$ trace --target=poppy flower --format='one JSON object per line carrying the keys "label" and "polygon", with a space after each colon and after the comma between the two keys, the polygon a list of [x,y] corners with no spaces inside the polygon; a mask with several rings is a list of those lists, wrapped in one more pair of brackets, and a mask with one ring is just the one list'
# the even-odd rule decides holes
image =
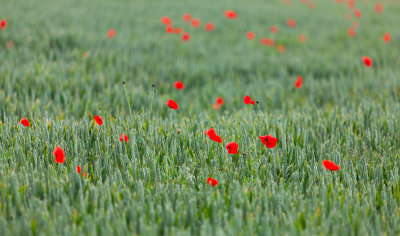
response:
{"label": "poppy flower", "polygon": [[238,144],[234,142],[230,142],[232,143],[227,144],[226,148],[228,152],[228,154],[237,154],[238,152]]}
{"label": "poppy flower", "polygon": [[8,41],[7,44],[7,48],[9,48],[9,49],[13,47],[13,42],[12,41]]}
{"label": "poppy flower", "polygon": [[383,4],[381,3],[377,3],[375,6],[375,12],[379,14],[380,13],[382,12],[384,8],[383,9]]}
{"label": "poppy flower", "polygon": [[204,131],[204,133],[208,135],[210,139],[216,142],[221,143],[223,142],[222,138],[216,134],[214,129],[210,128],[208,131]]}
{"label": "poppy flower", "polygon": [[122,135],[121,134],[119,140],[122,142],[124,140],[126,144],[128,142],[129,138],[124,132]]}
{"label": "poppy flower", "polygon": [[174,28],[172,26],[168,25],[166,27],[166,32],[170,34],[172,34],[174,32]]}
{"label": "poppy flower", "polygon": [[263,45],[267,46],[272,47],[275,45],[275,41],[274,40],[269,38],[264,38],[264,37],[260,39],[260,43]]}
{"label": "poppy flower", "polygon": [[384,34],[383,38],[386,43],[389,43],[391,40],[391,35],[388,33],[384,33]]}
{"label": "poppy flower", "polygon": [[189,22],[191,19],[191,15],[187,13],[185,13],[182,18],[184,18],[182,19],[186,22]]}
{"label": "poppy flower", "polygon": [[295,25],[297,25],[295,20],[293,19],[288,19],[287,23],[289,27],[293,28],[297,26]]}
{"label": "poppy flower", "polygon": [[86,177],[87,175],[87,173],[85,172],[83,172],[83,177]]}
{"label": "poppy flower", "polygon": [[244,103],[246,104],[250,104],[255,105],[255,101],[253,101],[247,94],[244,98]]}
{"label": "poppy flower", "polygon": [[278,27],[274,25],[270,27],[270,31],[274,34],[277,34],[278,32]]}
{"label": "poppy flower", "polygon": [[251,31],[250,31],[246,33],[246,37],[250,40],[254,40],[255,38],[255,33]]}
{"label": "poppy flower", "polygon": [[348,0],[347,4],[347,8],[351,10],[352,9],[355,7],[355,0]]}
{"label": "poppy flower", "polygon": [[80,174],[81,174],[81,168],[79,164],[77,167],[77,173]]}
{"label": "poppy flower", "polygon": [[354,13],[355,17],[360,18],[362,17],[362,14],[360,10],[356,9],[355,11],[354,9]]}
{"label": "poppy flower", "polygon": [[354,37],[356,33],[354,29],[353,28],[349,28],[347,31],[347,33],[350,37]]}
{"label": "poppy flower", "polygon": [[169,108],[176,110],[177,108],[178,110],[178,106],[176,102],[170,99],[169,98],[168,102],[165,103],[168,105]]}
{"label": "poppy flower", "polygon": [[172,30],[174,31],[173,32],[176,34],[181,34],[183,30],[182,28],[176,28]]}
{"label": "poppy flower", "polygon": [[108,38],[110,39],[114,38],[115,34],[115,31],[112,27],[108,32]]}
{"label": "poppy flower", "polygon": [[221,107],[224,103],[224,99],[223,101],[222,97],[218,97],[216,101],[213,106],[214,109],[216,110],[220,108],[220,105]]}
{"label": "poppy flower", "polygon": [[235,11],[231,10],[226,10],[224,13],[225,17],[229,19],[236,19],[237,17],[237,13]]}
{"label": "poppy flower", "polygon": [[205,25],[205,30],[209,32],[212,32],[214,29],[214,24],[210,22],[207,22]]}
{"label": "poppy flower", "polygon": [[358,28],[359,27],[359,23],[357,21],[353,21],[352,24],[352,28]]}
{"label": "poppy flower", "polygon": [[29,120],[28,122],[27,118],[23,118],[23,120],[22,118],[20,122],[23,126],[28,127],[30,126]]}
{"label": "poppy flower", "polygon": [[306,42],[306,36],[302,34],[299,34],[298,37],[299,42],[304,43]]}
{"label": "poppy flower", "polygon": [[218,181],[210,177],[207,179],[207,184],[211,184],[213,186],[217,186],[218,185]]}
{"label": "poppy flower", "polygon": [[103,125],[103,118],[99,116],[95,115],[94,118],[95,122],[100,126]]}
{"label": "poppy flower", "polygon": [[274,148],[276,145],[278,141],[279,140],[271,135],[267,135],[265,136],[261,136],[259,137],[262,143],[268,148]]}
{"label": "poppy flower", "polygon": [[277,46],[277,48],[280,53],[284,53],[286,50],[284,45],[282,44],[281,44]]}
{"label": "poppy flower", "polygon": [[182,36],[182,41],[184,42],[188,42],[190,39],[190,34],[188,33],[183,33]]}
{"label": "poppy flower", "polygon": [[1,30],[5,29],[6,25],[7,25],[7,21],[4,19],[3,18],[0,22],[0,26]]}
{"label": "poppy flower", "polygon": [[329,160],[323,160],[322,163],[327,170],[336,171],[340,169],[340,167],[336,164],[333,162]]}
{"label": "poppy flower", "polygon": [[298,76],[296,82],[295,83],[295,87],[298,89],[302,87],[303,79],[301,76]]}
{"label": "poppy flower", "polygon": [[200,25],[200,20],[198,18],[194,18],[193,20],[192,18],[191,25],[193,28],[198,28]]}
{"label": "poppy flower", "polygon": [[373,64],[372,60],[370,60],[372,59],[366,56],[365,56],[361,59],[363,59],[363,61],[367,67],[371,67]]}
{"label": "poppy flower", "polygon": [[172,25],[172,21],[169,17],[165,16],[161,17],[161,22],[166,25]]}
{"label": "poppy flower", "polygon": [[181,90],[185,87],[184,86],[182,82],[180,81],[176,81],[174,85],[176,89]]}
{"label": "poppy flower", "polygon": [[58,163],[63,164],[65,161],[65,154],[63,149],[58,146],[54,149],[53,154],[55,157],[55,161]]}
{"label": "poppy flower", "polygon": [[85,59],[87,59],[89,55],[89,53],[88,52],[84,52],[83,57]]}
{"label": "poppy flower", "polygon": [[315,7],[315,3],[311,1],[306,3],[308,4],[307,5],[309,9],[314,9]]}

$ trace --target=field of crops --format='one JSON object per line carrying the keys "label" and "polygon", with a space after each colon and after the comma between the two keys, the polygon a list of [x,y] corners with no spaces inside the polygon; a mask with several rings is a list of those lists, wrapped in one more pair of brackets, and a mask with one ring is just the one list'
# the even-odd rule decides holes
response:
{"label": "field of crops", "polygon": [[378,2],[369,0],[279,0],[129,1],[98,1],[2,0],[0,7],[0,235],[299,235],[400,235],[400,229],[400,59],[400,2],[396,0]]}

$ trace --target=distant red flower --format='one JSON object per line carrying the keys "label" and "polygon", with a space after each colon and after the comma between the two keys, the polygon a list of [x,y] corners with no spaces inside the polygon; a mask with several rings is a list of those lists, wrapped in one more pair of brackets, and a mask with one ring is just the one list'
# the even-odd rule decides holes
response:
{"label": "distant red flower", "polygon": [[231,10],[226,10],[224,13],[225,17],[229,19],[236,19],[237,17],[237,13],[235,11]]}
{"label": "distant red flower", "polygon": [[352,24],[352,28],[358,28],[359,27],[359,23],[357,21],[353,21]]}
{"label": "distant red flower", "polygon": [[375,12],[379,14],[380,13],[384,10],[383,4],[379,2],[379,4],[378,2],[375,6]]}
{"label": "distant red flower", "polygon": [[327,170],[336,171],[340,169],[340,167],[336,164],[333,162],[329,160],[323,160],[323,162],[322,163]]}
{"label": "distant red flower", "polygon": [[276,145],[278,141],[279,140],[271,135],[267,135],[265,136],[261,136],[259,137],[262,143],[268,148],[274,148]]}
{"label": "distant red flower", "polygon": [[170,34],[172,34],[174,32],[174,28],[170,25],[167,25],[166,28],[166,32]]}
{"label": "distant red flower", "polygon": [[53,152],[53,154],[55,157],[55,161],[58,163],[63,164],[65,161],[65,154],[63,149],[58,146],[57,145]]}
{"label": "distant red flower", "polygon": [[23,118],[23,120],[22,118],[20,122],[23,126],[28,127],[30,126],[29,120],[28,122],[27,118]]}
{"label": "distant red flower", "polygon": [[218,181],[210,177],[207,179],[207,184],[211,184],[213,186],[217,186],[218,185]]}
{"label": "distant red flower", "polygon": [[384,33],[384,34],[383,38],[386,43],[389,43],[391,40],[391,35],[388,33]]}
{"label": "distant red flower", "polygon": [[274,25],[270,27],[270,31],[274,34],[277,34],[278,32],[279,31],[277,26]]}
{"label": "distant red flower", "polygon": [[336,0],[336,2],[341,3],[345,2],[343,1],[345,0]]}
{"label": "distant red flower", "polygon": [[103,118],[99,116],[95,115],[94,118],[95,122],[100,126],[103,125]]}
{"label": "distant red flower", "polygon": [[288,19],[287,23],[289,27],[293,28],[297,26],[295,25],[297,25],[295,20],[293,19]]}
{"label": "distant red flower", "polygon": [[216,134],[214,129],[212,128],[211,127],[208,131],[204,131],[204,133],[208,135],[210,139],[216,142],[221,143],[223,142],[222,138]]}
{"label": "distant red flower", "polygon": [[110,30],[109,28],[108,35],[109,40],[110,39],[114,38],[115,34],[115,30],[112,28]]}
{"label": "distant red flower", "polygon": [[301,76],[298,76],[296,82],[295,83],[295,87],[298,89],[302,87],[303,79]]}
{"label": "distant red flower", "polygon": [[347,31],[347,32],[350,37],[354,37],[356,33],[354,29],[353,28],[349,28]]}
{"label": "distant red flower", "polygon": [[212,32],[214,29],[214,24],[210,22],[207,22],[205,25],[205,30],[209,32]]}
{"label": "distant red flower", "polygon": [[178,110],[178,106],[176,102],[170,99],[169,98],[168,102],[165,103],[168,105],[169,108],[176,110],[177,108]]}
{"label": "distant red flower", "polygon": [[183,33],[182,36],[182,41],[184,42],[188,42],[190,39],[190,34],[188,33]]}
{"label": "distant red flower", "polygon": [[255,38],[255,33],[251,31],[250,31],[246,33],[246,37],[250,40],[254,40]]}
{"label": "distant red flower", "polygon": [[361,59],[363,59],[363,61],[367,67],[371,67],[373,64],[372,60],[370,60],[372,59],[366,56],[365,56]]}
{"label": "distant red flower", "polygon": [[200,20],[197,18],[193,18],[191,22],[191,26],[194,28],[198,28],[200,25]]}
{"label": "distant red flower", "polygon": [[77,167],[77,173],[80,174],[81,174],[81,168],[79,164]]}
{"label": "distant red flower", "polygon": [[220,105],[221,107],[224,103],[224,99],[223,101],[222,97],[218,97],[216,101],[213,106],[214,109],[216,110],[220,108]]}
{"label": "distant red flower", "polygon": [[310,1],[311,2],[307,2],[307,4],[308,8],[313,9],[315,8],[315,3]]}
{"label": "distant red flower", "polygon": [[166,25],[172,25],[172,21],[169,17],[165,16],[161,17],[161,22]]}
{"label": "distant red flower", "polygon": [[260,43],[263,45],[267,46],[272,47],[275,45],[275,41],[274,40],[269,38],[264,38],[264,37],[260,39]]}
{"label": "distant red flower", "polygon": [[9,48],[9,49],[13,47],[13,45],[14,45],[12,41],[8,41],[7,44],[7,48]]}
{"label": "distant red flower", "polygon": [[184,86],[182,82],[180,81],[176,81],[174,85],[176,89],[180,90],[184,89]]}
{"label": "distant red flower", "polygon": [[299,42],[304,43],[306,42],[306,36],[303,34],[299,34],[298,37]]}
{"label": "distant red flower", "polygon": [[232,142],[228,144],[227,144],[226,148],[228,152],[228,154],[237,154],[238,152],[238,144],[236,142]]}
{"label": "distant red flower", "polygon": [[360,18],[362,17],[362,14],[360,10],[356,9],[355,8],[354,13],[355,17]]}
{"label": "distant red flower", "polygon": [[355,0],[348,0],[347,4],[347,8],[351,10],[352,9],[355,7]]}
{"label": "distant red flower", "polygon": [[286,50],[284,45],[283,44],[279,44],[277,47],[277,48],[280,53],[284,53]]}
{"label": "distant red flower", "polygon": [[87,175],[87,173],[85,172],[83,172],[83,177],[86,177]]}
{"label": "distant red flower", "polygon": [[3,18],[0,22],[0,26],[1,30],[4,30],[7,24],[7,21],[4,19]]}
{"label": "distant red flower", "polygon": [[181,34],[183,31],[183,29],[181,28],[176,28],[173,30],[175,34]]}
{"label": "distant red flower", "polygon": [[124,140],[126,144],[128,142],[129,138],[124,132],[121,136],[120,134],[120,138],[119,138],[121,142]]}
{"label": "distant red flower", "polygon": [[183,19],[185,22],[189,22],[191,19],[192,18],[190,14],[186,13],[183,15]]}
{"label": "distant red flower", "polygon": [[255,105],[255,101],[253,101],[247,94],[244,98],[244,103],[246,104],[250,104]]}
{"label": "distant red flower", "polygon": [[88,52],[84,52],[83,57],[85,59],[87,59],[89,55],[89,53]]}

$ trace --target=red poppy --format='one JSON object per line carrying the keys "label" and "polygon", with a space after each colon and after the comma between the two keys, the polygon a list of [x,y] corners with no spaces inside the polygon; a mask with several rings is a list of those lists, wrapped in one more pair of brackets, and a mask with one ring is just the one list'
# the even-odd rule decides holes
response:
{"label": "red poppy", "polygon": [[115,31],[112,27],[108,32],[108,38],[112,39],[112,37],[113,39],[115,35]]}
{"label": "red poppy", "polygon": [[88,52],[84,52],[83,57],[85,59],[87,59],[89,55],[89,53]]}
{"label": "red poppy", "polygon": [[238,144],[234,142],[230,142],[232,143],[227,144],[226,148],[228,152],[228,154],[237,154],[238,152]]}
{"label": "red poppy", "polygon": [[229,19],[236,19],[237,17],[237,13],[235,11],[231,10],[226,10],[224,13],[225,17]]}
{"label": "red poppy", "polygon": [[297,25],[295,20],[293,19],[288,19],[287,23],[289,27],[293,28],[297,26],[295,25]]}
{"label": "red poppy", "polygon": [[247,94],[244,98],[244,103],[246,104],[250,104],[255,105],[255,101],[253,101]]}
{"label": "red poppy", "polygon": [[363,59],[363,61],[367,67],[371,67],[373,64],[372,60],[370,60],[372,59],[366,56],[365,56],[361,59]]}
{"label": "red poppy", "polygon": [[121,136],[120,134],[120,138],[119,138],[121,142],[124,140],[126,144],[128,142],[129,138],[124,132]]}
{"label": "red poppy", "polygon": [[182,41],[184,42],[188,42],[190,39],[190,34],[188,33],[183,33],[182,36]]}
{"label": "red poppy", "polygon": [[295,83],[295,87],[298,89],[302,87],[303,79],[301,76],[298,76],[296,82]]}
{"label": "red poppy", "polygon": [[349,28],[347,31],[347,32],[350,37],[354,37],[356,33],[354,29],[353,28]]}
{"label": "red poppy", "polygon": [[207,184],[211,184],[213,186],[217,186],[218,185],[218,181],[210,177],[207,179]]}
{"label": "red poppy", "polygon": [[303,34],[299,34],[298,37],[299,42],[304,43],[306,42],[306,36]]}
{"label": "red poppy", "polygon": [[375,12],[377,13],[381,13],[382,12],[384,8],[382,3],[377,3],[375,6]]}
{"label": "red poppy", "polygon": [[63,164],[65,161],[65,154],[63,149],[58,146],[54,149],[53,154],[55,157],[55,161],[58,163]]}
{"label": "red poppy", "polygon": [[166,25],[172,25],[172,21],[169,17],[165,16],[161,17],[161,22]]}
{"label": "red poppy", "polygon": [[311,1],[309,2],[307,2],[307,4],[308,8],[313,9],[315,8],[315,3]]}
{"label": "red poppy", "polygon": [[250,31],[246,33],[246,37],[250,40],[254,40],[255,36],[255,33],[251,31]]}
{"label": "red poppy", "polygon": [[391,35],[388,33],[384,33],[384,34],[383,38],[386,43],[389,43],[391,40]]}
{"label": "red poppy", "polygon": [[81,168],[79,164],[77,167],[77,173],[80,174],[81,174]]}
{"label": "red poppy", "polygon": [[277,34],[278,32],[278,27],[274,25],[270,27],[270,31],[274,34]]}
{"label": "red poppy", "polygon": [[6,25],[7,25],[7,21],[4,19],[3,18],[0,22],[0,26],[1,30],[5,29]]}
{"label": "red poppy", "polygon": [[205,30],[209,32],[212,32],[214,29],[214,24],[210,22],[207,22],[205,25]]}
{"label": "red poppy", "polygon": [[87,173],[85,172],[83,172],[83,177],[86,177]]}
{"label": "red poppy", "polygon": [[275,45],[275,41],[273,39],[267,38],[261,38],[260,41],[261,44],[264,45],[271,47],[273,47]]}
{"label": "red poppy", "polygon": [[178,106],[176,102],[170,99],[169,98],[168,102],[165,103],[168,105],[169,108],[176,110],[177,108],[178,110]]}
{"label": "red poppy", "polygon": [[216,142],[221,143],[223,142],[222,138],[216,134],[214,129],[210,128],[208,131],[204,131],[204,133],[208,135],[210,139]]}
{"label": "red poppy", "polygon": [[271,135],[267,135],[266,136],[262,136],[258,137],[260,138],[262,143],[268,148],[274,148],[276,145],[278,141],[279,140]]}
{"label": "red poppy", "polygon": [[347,4],[347,8],[349,9],[353,9],[355,6],[355,0],[348,0]]}
{"label": "red poppy", "polygon": [[200,20],[198,18],[194,18],[193,20],[192,18],[191,25],[193,28],[198,28],[200,25]]}
{"label": "red poppy", "polygon": [[103,125],[103,118],[99,116],[95,115],[94,118],[95,122],[100,126]]}
{"label": "red poppy", "polygon": [[343,0],[336,0],[337,3],[343,3],[345,1]]}
{"label": "red poppy", "polygon": [[277,46],[277,48],[280,53],[284,53],[286,50],[284,45],[282,44],[281,44]]}
{"label": "red poppy", "polygon": [[28,127],[30,126],[29,120],[28,122],[27,118],[23,118],[23,120],[22,118],[20,122],[23,126]]}
{"label": "red poppy", "polygon": [[182,82],[180,81],[176,81],[174,85],[176,89],[180,90],[184,89],[184,86]]}
{"label": "red poppy", "polygon": [[172,26],[168,25],[166,27],[166,32],[170,34],[172,34],[174,32],[174,28]]}
{"label": "red poppy", "polygon": [[8,41],[7,44],[7,48],[9,48],[9,49],[13,47],[13,42],[12,41]]}
{"label": "red poppy", "polygon": [[333,162],[329,160],[323,160],[322,164],[323,164],[325,168],[332,171],[336,171],[340,169],[340,167],[336,164]]}
{"label": "red poppy", "polygon": [[220,105],[221,107],[224,103],[224,99],[223,101],[222,97],[218,97],[216,101],[213,106],[214,109],[216,110],[220,108]]}
{"label": "red poppy", "polygon": [[360,10],[356,9],[355,11],[354,9],[354,13],[355,17],[360,18],[362,17],[362,14]]}
{"label": "red poppy", "polygon": [[183,30],[182,28],[176,28],[173,30],[175,34],[181,34]]}
{"label": "red poppy", "polygon": [[187,13],[185,13],[182,18],[184,18],[182,19],[186,22],[189,22],[191,19],[191,15]]}

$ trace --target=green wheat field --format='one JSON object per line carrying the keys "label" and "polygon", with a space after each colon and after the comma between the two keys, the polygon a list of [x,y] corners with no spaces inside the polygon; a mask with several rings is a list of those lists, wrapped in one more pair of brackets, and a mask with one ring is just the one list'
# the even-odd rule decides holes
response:
{"label": "green wheat field", "polygon": [[[400,1],[382,0],[383,11],[377,12],[375,0],[357,0],[354,7],[348,1],[274,0],[206,0],[202,1],[176,0],[96,1],[2,0],[0,4],[0,19],[6,19],[6,25],[0,31],[0,235],[291,235],[400,235],[400,56]],[[279,139],[275,148],[267,148],[258,137],[269,134]],[[65,152],[65,163],[56,163],[53,151],[59,145]],[[222,137],[223,143],[214,142],[203,132],[212,128]],[[200,27],[194,28],[181,17],[186,13],[200,20]],[[341,168],[331,172],[322,165],[323,160],[331,160]],[[230,141],[238,144],[238,154],[228,154],[226,146]],[[170,98],[180,106],[176,111],[165,104]],[[225,102],[217,110],[212,107],[219,96]],[[226,10],[237,12],[237,18],[231,19],[224,15]],[[274,46],[262,45],[262,37],[274,40]],[[258,103],[254,105],[243,103],[247,94]],[[213,22],[214,28],[211,33],[204,29],[205,22]],[[159,20],[165,15],[174,23],[167,26]],[[299,75],[304,79],[301,89],[294,86]],[[168,27],[183,29],[181,33],[167,33]],[[362,57],[369,57],[374,64],[370,67],[366,66]],[[173,87],[177,80],[184,84],[183,91]],[[103,118],[103,125],[98,125],[94,119],[95,114]],[[245,34],[250,31],[255,33],[255,40],[249,40]],[[124,132],[130,139],[122,143],[119,138]],[[181,40],[183,33],[190,33],[190,41]],[[296,21],[296,27],[288,27],[288,18]],[[30,123],[28,128],[20,123],[25,116]],[[219,185],[208,184],[208,177],[217,180]],[[270,26],[278,26],[279,32],[275,34],[270,31]],[[391,42],[384,41],[385,32],[391,35]],[[114,37],[109,37],[109,29],[114,29]],[[299,41],[299,35],[304,35],[306,42]],[[356,31],[352,38],[349,29]]]}

